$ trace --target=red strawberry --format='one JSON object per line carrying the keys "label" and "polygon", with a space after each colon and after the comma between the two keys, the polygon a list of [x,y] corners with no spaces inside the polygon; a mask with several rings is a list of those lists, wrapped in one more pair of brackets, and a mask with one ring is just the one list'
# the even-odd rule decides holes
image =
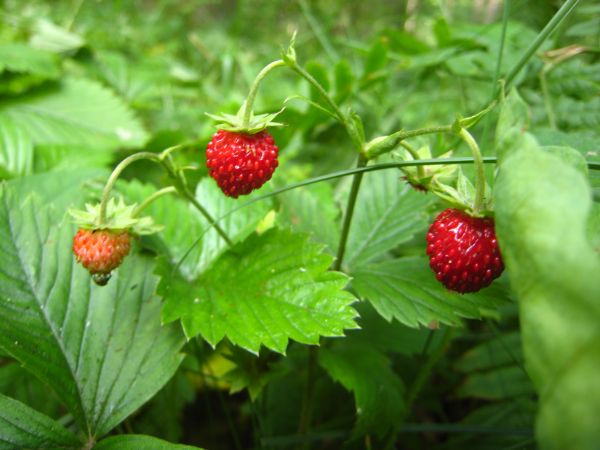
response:
{"label": "red strawberry", "polygon": [[219,130],[209,143],[206,152],[208,169],[211,177],[214,178],[225,195],[236,198],[240,195],[245,195],[260,187],[270,179],[278,164],[278,149],[271,135],[264,130],[254,134],[241,133],[223,130]]}
{"label": "red strawberry", "polygon": [[81,229],[75,235],[72,248],[77,260],[91,273],[95,282],[101,285],[105,285],[110,278],[110,273],[119,266],[130,250],[130,235],[128,231],[99,230]]}
{"label": "red strawberry", "polygon": [[426,237],[428,245],[427,252],[430,258],[430,266],[436,274],[436,278],[440,281],[449,289],[462,293],[475,292],[487,286],[502,273],[504,267],[497,243],[493,219],[472,217],[463,211],[455,209],[446,209],[438,215],[430,227]]}

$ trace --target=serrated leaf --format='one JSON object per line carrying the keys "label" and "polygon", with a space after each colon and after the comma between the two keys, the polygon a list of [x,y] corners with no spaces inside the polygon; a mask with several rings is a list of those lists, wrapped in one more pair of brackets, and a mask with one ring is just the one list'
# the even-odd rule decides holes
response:
{"label": "serrated leaf", "polygon": [[352,288],[356,290],[361,298],[368,300],[387,321],[395,319],[411,327],[430,324],[433,320],[452,325],[457,325],[461,322],[460,318],[479,318],[492,314],[496,308],[507,302],[506,294],[498,282],[475,294],[460,294],[447,290],[438,282],[430,269],[426,257],[409,257],[360,267],[352,272]]}
{"label": "serrated leaf", "polygon": [[23,203],[12,189],[4,185],[0,198],[0,229],[2,262],[0,273],[0,346],[27,369],[51,387],[68,407],[80,429],[91,436],[102,436],[133,412],[162,387],[175,371],[181,359],[177,353],[184,341],[177,327],[160,327],[160,302],[153,294],[156,285],[151,259],[133,254],[127,258],[106,287],[95,286],[87,271],[75,262],[71,250],[75,228],[68,223],[53,223],[47,208],[31,197]]}
{"label": "serrated leaf", "polygon": [[428,217],[424,209],[433,199],[413,189],[402,180],[399,172],[391,170],[370,174],[365,174],[358,197],[347,246],[347,255],[344,264],[350,267],[357,267],[382,256],[398,245],[411,239],[416,232],[426,228]]}
{"label": "serrated leaf", "polygon": [[335,381],[339,382],[347,389],[353,392],[355,398],[357,419],[353,433],[354,437],[373,432],[381,438],[391,430],[398,428],[402,422],[405,410],[404,393],[404,385],[401,379],[391,368],[390,360],[382,353],[368,346],[355,342],[336,343],[332,348],[322,348],[319,355],[319,363]]}
{"label": "serrated leaf", "polygon": [[32,448],[40,450],[73,449],[81,448],[81,444],[75,435],[61,425],[50,418],[34,410],[20,402],[0,394],[0,450],[10,450]]}
{"label": "serrated leaf", "polygon": [[213,346],[226,337],[233,343],[257,354],[261,345],[278,352],[285,353],[289,339],[308,344],[318,344],[320,336],[342,336],[344,329],[357,327],[353,319],[356,314],[350,304],[355,300],[351,294],[342,290],[348,281],[344,274],[327,270],[333,260],[332,256],[322,253],[322,248],[308,240],[308,236],[277,229],[272,229],[261,235],[253,235],[224,254],[198,279],[190,283],[175,274],[169,265],[163,264],[159,271],[162,278],[158,291],[165,299],[163,316],[166,321],[180,319],[187,336],[191,337],[199,334]]}
{"label": "serrated leaf", "polygon": [[33,165],[33,144],[30,138],[21,128],[11,121],[4,120],[0,120],[0,172],[2,176],[7,178],[26,175],[31,173]]}
{"label": "serrated leaf", "polygon": [[[146,210],[146,214],[152,216],[157,224],[163,225],[164,229],[159,235],[163,240],[171,261],[179,267],[184,276],[190,279],[195,278],[226,250],[227,244],[203,216],[186,201],[181,200],[174,196],[168,196],[157,200]],[[196,187],[196,198],[215,220],[228,215],[218,222],[233,242],[241,241],[250,234],[269,211],[269,202],[265,201],[255,203],[229,214],[233,210],[244,204],[245,200],[236,200],[225,196],[211,178],[204,178]],[[121,191],[131,200],[139,202],[156,190],[151,186],[145,186],[133,181],[127,185],[120,185]],[[250,201],[263,193],[252,193],[244,198]]]}
{"label": "serrated leaf", "polygon": [[29,136],[35,144],[59,144],[82,145],[94,148],[137,147],[143,145],[148,137],[141,123],[123,101],[106,88],[96,82],[84,79],[66,79],[59,84],[0,103],[0,122],[9,119],[18,124]]}
{"label": "serrated leaf", "polygon": [[60,73],[58,62],[54,55],[31,47],[21,43],[8,43],[0,45],[0,73],[7,71],[37,75],[47,79],[55,79],[59,77]]}
{"label": "serrated leaf", "polygon": [[203,450],[198,447],[178,444],[173,444],[150,436],[140,435],[121,435],[109,437],[103,440],[93,447],[96,450]]}

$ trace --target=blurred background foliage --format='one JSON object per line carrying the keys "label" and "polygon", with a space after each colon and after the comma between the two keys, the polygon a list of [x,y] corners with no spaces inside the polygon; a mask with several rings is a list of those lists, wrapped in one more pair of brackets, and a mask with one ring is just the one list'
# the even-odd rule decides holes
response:
{"label": "blurred background foliage", "polygon": [[[206,175],[203,150],[215,129],[205,113],[236,112],[258,70],[278,56],[296,29],[298,59],[346,108],[351,107],[363,118],[368,138],[398,130],[451,123],[457,114],[466,116],[481,110],[492,99],[497,82],[516,62],[562,2],[551,0],[511,0],[508,19],[503,21],[504,2],[493,0],[375,0],[297,1],[275,0],[113,0],[2,0],[0,16],[0,164],[3,179],[74,168],[106,170],[129,153],[142,149],[157,151],[188,140],[191,146],[176,155],[193,166],[196,181]],[[427,329],[415,330],[380,318],[367,303],[359,305],[362,330],[352,332],[336,354],[321,356],[312,429],[308,436],[297,433],[305,387],[306,347],[292,344],[285,359],[266,351],[257,357],[223,344],[215,350],[195,339],[186,346],[187,358],[175,378],[145,407],[117,430],[144,433],[213,450],[250,448],[497,449],[535,448],[531,432],[536,399],[523,367],[515,307],[507,307],[492,321],[469,323],[452,336],[452,345],[408,412],[392,399],[414,380],[426,357],[439,345],[440,335]],[[532,131],[543,144],[566,143],[580,148],[589,160],[600,160],[600,4],[587,0],[569,17],[515,80],[532,109]],[[286,109],[280,118],[288,126],[274,131],[283,161],[273,181],[278,186],[351,166],[354,157],[349,140],[338,123],[295,97],[298,93],[319,102],[318,95],[294,75],[281,70],[262,84],[256,106],[257,112],[278,111],[287,98]],[[60,404],[9,359],[0,368],[0,390],[52,416],[60,415]],[[335,217],[340,214],[332,200],[342,197],[346,181],[313,188],[314,210]],[[484,153],[490,152],[495,120],[493,112],[476,131]],[[160,185],[163,176],[152,166],[128,170],[128,177]],[[298,222],[293,207],[303,199],[294,194],[284,198],[280,220],[292,225]],[[344,378],[342,369],[360,354],[362,381]],[[450,138],[425,139],[439,155],[457,144]],[[73,115],[72,105],[95,104],[94,113]],[[323,230],[323,241],[335,240],[335,231]],[[398,251],[408,254],[412,251],[410,242]],[[334,205],[324,213],[318,203]],[[598,194],[600,179],[592,180]],[[390,358],[381,363],[380,353]]]}

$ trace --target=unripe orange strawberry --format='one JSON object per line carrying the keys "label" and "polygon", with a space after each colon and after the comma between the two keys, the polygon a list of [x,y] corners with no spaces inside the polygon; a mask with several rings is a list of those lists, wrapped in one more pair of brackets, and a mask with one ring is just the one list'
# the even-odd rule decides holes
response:
{"label": "unripe orange strawberry", "polygon": [[93,230],[81,228],[75,235],[72,248],[77,260],[88,270],[97,284],[104,285],[109,281],[111,272],[119,266],[130,251],[131,241],[129,231],[100,230]]}

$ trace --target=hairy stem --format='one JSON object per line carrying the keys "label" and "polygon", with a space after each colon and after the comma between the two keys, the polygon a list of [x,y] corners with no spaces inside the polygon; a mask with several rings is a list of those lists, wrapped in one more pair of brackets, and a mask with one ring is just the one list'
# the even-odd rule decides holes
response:
{"label": "hairy stem", "polygon": [[243,119],[242,126],[246,128],[249,124],[252,112],[253,106],[260,83],[267,75],[271,71],[276,68],[281,67],[286,65],[283,60],[279,59],[270,63],[261,70],[256,77],[251,87],[248,95],[243,105],[242,104],[243,112]]}
{"label": "hairy stem", "polygon": [[98,226],[101,228],[106,222],[106,211],[111,192],[117,180],[126,167],[135,162],[144,159],[157,162],[161,162],[160,156],[154,153],[148,152],[140,152],[129,156],[121,161],[115,168],[111,174],[104,187],[101,199],[99,214],[99,222]]}
{"label": "hairy stem", "polygon": [[483,209],[485,197],[485,177],[484,164],[478,144],[469,132],[465,128],[461,128],[459,135],[468,146],[472,153],[475,165],[476,171],[475,187],[476,191],[474,208],[474,212],[478,213]]}

